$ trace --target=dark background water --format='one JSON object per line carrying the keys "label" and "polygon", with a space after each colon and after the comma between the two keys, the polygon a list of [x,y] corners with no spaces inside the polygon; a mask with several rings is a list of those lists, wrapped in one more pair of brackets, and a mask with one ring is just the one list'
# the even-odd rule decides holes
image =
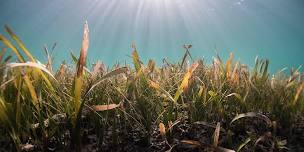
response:
{"label": "dark background water", "polygon": [[[141,57],[145,62],[151,58],[161,63],[162,58],[167,58],[175,63],[183,56],[182,44],[189,43],[193,45],[191,52],[195,58],[204,57],[206,61],[211,61],[216,52],[225,59],[231,51],[235,54],[235,58],[246,64],[253,65],[255,57],[258,56],[270,59],[270,69],[274,72],[285,67],[297,67],[304,64],[304,0],[298,0],[0,0],[0,25],[9,24],[38,59],[42,62],[47,61],[42,48],[45,43],[50,47],[56,42],[57,46],[53,54],[57,65],[63,60],[70,61],[69,50],[78,54],[81,42],[83,23],[88,20],[90,28],[90,39],[89,58],[92,63],[99,59],[109,65],[119,62],[132,61],[128,56],[131,52],[130,43],[136,42]],[[6,35],[2,27],[0,33]]]}

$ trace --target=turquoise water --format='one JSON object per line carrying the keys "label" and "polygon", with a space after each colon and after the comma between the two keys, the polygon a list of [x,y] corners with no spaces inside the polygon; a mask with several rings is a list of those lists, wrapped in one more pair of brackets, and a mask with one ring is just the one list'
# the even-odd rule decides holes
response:
{"label": "turquoise water", "polygon": [[[90,45],[88,57],[90,61],[94,62],[98,59],[109,65],[119,62],[131,61],[129,56],[131,51],[130,44],[136,42],[141,57],[145,62],[149,59],[156,59],[160,64],[163,57],[175,62],[182,58],[183,52],[182,45],[186,43],[192,44],[191,53],[195,58],[204,57],[206,61],[211,61],[216,52],[225,59],[231,51],[235,54],[235,58],[246,64],[253,65],[256,55],[270,59],[270,67],[273,72],[286,67],[297,67],[304,64],[304,0],[298,0],[0,0],[0,25],[9,24],[38,59],[42,61],[46,60],[43,48],[44,43],[50,47],[56,42],[57,46],[53,54],[57,66],[61,60],[70,61],[69,50],[78,54],[81,40],[83,23],[87,20],[90,27]],[[0,33],[5,33],[2,27]]]}

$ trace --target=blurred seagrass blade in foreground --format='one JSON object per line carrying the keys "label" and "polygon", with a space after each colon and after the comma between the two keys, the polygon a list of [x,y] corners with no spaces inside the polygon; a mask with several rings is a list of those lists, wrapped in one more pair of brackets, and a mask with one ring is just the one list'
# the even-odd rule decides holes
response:
{"label": "blurred seagrass blade in foreground", "polygon": [[35,60],[33,56],[32,56],[30,52],[25,46],[21,40],[19,38],[12,30],[8,25],[5,25],[5,29],[14,41],[16,41],[16,42],[18,45],[23,51],[26,55],[28,59],[32,62],[35,62]]}
{"label": "blurred seagrass blade in foreground", "polygon": [[[21,75],[24,81],[27,86],[28,90],[30,93],[32,100],[32,102],[35,106],[38,113],[39,115],[40,108],[38,102],[38,100],[36,92],[34,87],[31,81],[30,77],[31,76],[26,73]],[[19,61],[19,62],[24,63],[25,61],[24,57],[22,55],[18,49],[6,38],[4,36],[0,35],[0,41],[2,41],[5,46],[10,49],[14,52],[16,56]],[[5,27],[7,31],[14,40],[20,40],[17,37],[8,26],[5,26]],[[29,68],[26,72],[30,71],[30,69]],[[17,72],[21,74],[21,71],[19,71]],[[21,41],[16,42],[19,43],[21,43]],[[33,75],[36,73],[35,71]],[[49,83],[49,84],[51,83],[47,80]],[[23,43],[22,46],[24,46]],[[38,71],[42,72],[39,70],[38,70]],[[37,78],[36,76],[35,78]]]}
{"label": "blurred seagrass blade in foreground", "polygon": [[48,74],[48,75],[56,81],[56,79],[53,75],[44,65],[33,62],[28,62],[24,63],[10,63],[6,65],[6,66],[10,68],[21,67],[27,67],[36,68],[41,70]]}
{"label": "blurred seagrass blade in foreground", "polygon": [[[27,57],[31,62],[37,62],[33,56],[30,52],[25,46],[21,40],[19,38],[8,25],[5,25],[5,29],[10,36],[17,44],[22,51]],[[10,49],[14,52],[17,58],[21,63],[26,62],[26,60],[16,46],[14,46],[12,42],[0,34],[0,41],[2,41],[5,46]],[[46,84],[52,91],[54,90],[52,85],[50,81],[42,71],[38,69],[34,69],[33,76],[35,80],[37,80],[42,79],[39,77],[43,77],[42,78]]]}

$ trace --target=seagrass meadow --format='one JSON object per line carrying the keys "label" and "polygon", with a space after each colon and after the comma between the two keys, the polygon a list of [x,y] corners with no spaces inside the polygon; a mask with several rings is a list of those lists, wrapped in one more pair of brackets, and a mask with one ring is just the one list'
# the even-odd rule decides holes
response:
{"label": "seagrass meadow", "polygon": [[[79,56],[70,53],[75,65],[67,65],[64,61],[56,71],[53,67],[53,59],[49,52],[49,48],[44,48],[48,60],[43,63],[39,63],[9,26],[4,27],[10,37],[0,36],[1,43],[5,46],[0,53],[0,151],[168,151],[216,151],[221,152],[244,151],[304,151],[304,98],[303,94],[304,84],[304,74],[298,69],[282,70],[275,74],[269,74],[268,70],[269,60],[256,58],[254,69],[250,70],[246,65],[233,60],[233,53],[225,62],[218,56],[214,57],[213,62],[208,64],[201,60],[192,60],[190,52],[191,45],[184,45],[185,53],[180,62],[172,63],[164,60],[162,65],[158,66],[152,59],[146,64],[140,60],[140,52],[133,43],[130,53],[134,64],[116,65],[108,67],[101,62],[91,64],[86,61],[86,57],[89,52],[89,28],[87,23],[84,24],[83,37]],[[50,50],[56,49],[54,45]]]}

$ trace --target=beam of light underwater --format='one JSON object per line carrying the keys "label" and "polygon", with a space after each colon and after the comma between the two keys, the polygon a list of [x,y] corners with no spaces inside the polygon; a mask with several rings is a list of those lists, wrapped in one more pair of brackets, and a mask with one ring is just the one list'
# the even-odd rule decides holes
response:
{"label": "beam of light underwater", "polygon": [[[172,62],[180,59],[184,52],[181,46],[186,43],[194,44],[191,53],[196,58],[204,56],[210,61],[216,49],[220,55],[226,57],[231,50],[246,64],[252,64],[256,55],[269,58],[275,70],[287,66],[297,66],[303,63],[299,54],[303,54],[304,44],[300,41],[304,39],[303,21],[300,14],[304,14],[304,6],[301,0],[292,0],[288,2],[284,0],[181,0],[70,0],[63,1],[59,0],[48,1],[32,0],[30,4],[27,0],[3,0],[0,6],[1,10],[0,19],[1,26],[7,23],[12,26],[34,53],[42,60],[44,56],[41,50],[42,44],[58,42],[58,46],[54,56],[57,62],[68,59],[69,49],[78,52],[81,39],[81,29],[84,21],[88,20],[91,32],[91,45],[89,49],[89,58],[95,62],[98,58],[110,65],[118,61],[130,60],[125,56],[131,52],[130,46],[131,42],[136,42],[141,58],[145,61],[150,58],[156,59],[160,63],[162,58],[168,57]],[[286,56],[293,59],[286,61]]]}

